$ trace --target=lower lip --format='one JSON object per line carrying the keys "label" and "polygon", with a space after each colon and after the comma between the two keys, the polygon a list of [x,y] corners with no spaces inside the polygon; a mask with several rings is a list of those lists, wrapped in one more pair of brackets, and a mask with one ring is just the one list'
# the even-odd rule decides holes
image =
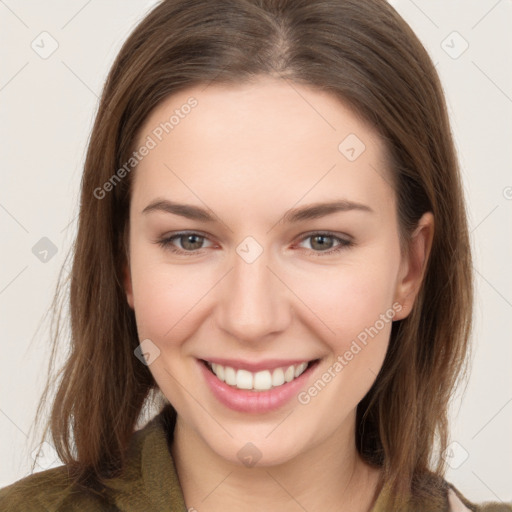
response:
{"label": "lower lip", "polygon": [[210,389],[216,398],[223,404],[233,410],[248,413],[263,413],[277,410],[296,396],[318,364],[318,360],[311,364],[301,375],[290,382],[269,390],[263,391],[259,391],[241,390],[235,387],[230,386],[216,377],[206,366],[204,362],[197,360],[201,371]]}

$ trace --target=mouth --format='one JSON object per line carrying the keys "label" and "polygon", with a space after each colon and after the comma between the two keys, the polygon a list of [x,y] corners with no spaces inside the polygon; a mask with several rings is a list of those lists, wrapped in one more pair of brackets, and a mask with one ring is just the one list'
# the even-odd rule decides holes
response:
{"label": "mouth", "polygon": [[316,359],[269,369],[265,369],[255,372],[250,371],[246,369],[236,369],[230,366],[224,365],[201,359],[199,361],[220,381],[235,389],[257,392],[269,391],[275,388],[279,388],[293,381],[314,367],[319,363],[320,359]]}

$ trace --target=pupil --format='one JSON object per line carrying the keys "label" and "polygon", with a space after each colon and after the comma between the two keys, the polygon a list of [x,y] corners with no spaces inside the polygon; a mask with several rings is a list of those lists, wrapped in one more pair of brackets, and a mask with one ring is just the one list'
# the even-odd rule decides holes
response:
{"label": "pupil", "polygon": [[[313,237],[313,240],[322,240],[329,239],[330,237],[326,235],[317,235]],[[330,244],[322,243],[319,244],[319,248],[322,249],[330,248],[330,247],[332,244],[332,241],[331,244]],[[312,245],[314,246],[314,242]]]}
{"label": "pupil", "polygon": [[[190,249],[195,249],[199,247],[194,247],[194,243],[197,244],[201,245],[200,240],[203,237],[199,237],[195,235],[183,235],[185,236],[181,239],[185,238],[185,244],[183,244],[184,247]],[[193,247],[187,247],[188,242],[189,243],[191,243]],[[195,243],[194,240],[194,239],[196,239]]]}

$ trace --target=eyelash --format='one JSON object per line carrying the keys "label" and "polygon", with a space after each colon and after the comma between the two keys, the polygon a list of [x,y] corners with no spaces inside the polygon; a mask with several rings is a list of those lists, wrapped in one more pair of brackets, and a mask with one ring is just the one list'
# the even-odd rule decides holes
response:
{"label": "eyelash", "polygon": [[[307,234],[301,238],[299,242],[303,242],[303,241],[316,236],[321,236],[331,238],[339,242],[339,244],[333,248],[325,251],[317,251],[311,250],[313,255],[320,257],[333,254],[349,248],[355,245],[353,241],[339,237],[329,232],[313,232]],[[188,251],[178,248],[172,244],[172,241],[188,235],[195,235],[200,238],[207,239],[207,237],[199,232],[187,231],[183,232],[179,232],[170,236],[156,241],[156,243],[166,250],[176,254],[191,256],[199,254],[202,249]]]}

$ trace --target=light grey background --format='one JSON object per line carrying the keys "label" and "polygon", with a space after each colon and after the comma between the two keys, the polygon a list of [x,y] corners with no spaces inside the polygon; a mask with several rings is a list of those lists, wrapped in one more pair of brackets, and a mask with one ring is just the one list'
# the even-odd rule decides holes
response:
{"label": "light grey background", "polygon": [[[49,342],[47,324],[41,323],[52,297],[59,270],[75,234],[79,184],[85,152],[99,96],[110,65],[128,33],[156,1],[86,0],[63,1],[0,0],[0,130],[1,149],[0,226],[2,243],[0,270],[0,325],[2,353],[0,367],[0,488],[28,474],[36,441],[31,431],[36,405],[46,379]],[[446,91],[467,196],[475,261],[476,293],[473,368],[464,396],[460,388],[453,409],[451,447],[447,478],[473,501],[512,501],[512,313],[512,167],[512,81],[511,0],[433,1],[396,0],[391,2],[422,40],[436,64]],[[58,465],[48,448],[41,468]],[[52,256],[51,244],[40,239],[47,237],[58,251]],[[47,55],[55,44],[59,46],[51,55]]]}

